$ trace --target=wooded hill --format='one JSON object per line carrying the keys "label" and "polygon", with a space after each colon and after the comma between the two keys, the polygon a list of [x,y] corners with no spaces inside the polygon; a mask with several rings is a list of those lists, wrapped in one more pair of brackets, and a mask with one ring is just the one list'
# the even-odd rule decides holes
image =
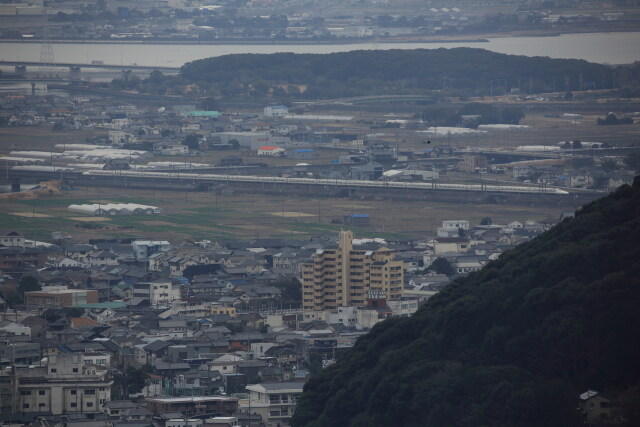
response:
{"label": "wooded hill", "polygon": [[578,211],[575,218],[566,220],[535,239],[507,252],[481,270],[453,283],[431,299],[412,318],[392,319],[377,325],[334,365],[322,371],[306,384],[292,421],[294,426],[486,426],[497,427],[582,426],[585,420],[577,410],[579,394],[590,388],[606,394],[626,421],[617,425],[640,426],[640,230],[640,177],[632,186],[624,186],[608,196],[587,205]]}
{"label": "wooded hill", "polygon": [[[181,69],[180,78],[197,84],[212,94],[233,95],[250,94],[256,96],[294,96],[308,98],[332,98],[389,94],[413,94],[445,89],[463,96],[500,94],[519,87],[523,93],[547,91],[566,91],[590,88],[611,88],[614,83],[614,68],[581,60],[553,59],[546,57],[530,57],[500,54],[481,49],[468,48],[407,50],[366,50],[327,54],[237,54],[199,60],[185,64]],[[621,86],[623,73],[619,73],[617,86]]]}

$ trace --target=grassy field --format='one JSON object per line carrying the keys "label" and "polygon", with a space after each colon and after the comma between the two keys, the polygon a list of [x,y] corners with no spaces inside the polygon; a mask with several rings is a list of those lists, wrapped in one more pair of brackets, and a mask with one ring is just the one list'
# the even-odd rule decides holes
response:
{"label": "grassy field", "polygon": [[[487,204],[460,205],[453,203],[428,203],[408,200],[402,202],[373,199],[324,198],[258,195],[217,195],[209,193],[181,193],[165,191],[129,190],[124,194],[116,189],[90,188],[66,191],[61,195],[46,195],[34,200],[3,200],[0,206],[0,228],[20,231],[30,238],[49,239],[52,232],[59,231],[71,234],[76,239],[87,239],[99,237],[123,238],[127,237],[181,240],[247,239],[259,237],[304,238],[323,233],[336,233],[345,226],[338,222],[346,215],[353,213],[370,214],[371,226],[352,228],[358,237],[428,237],[446,219],[466,219],[477,223],[486,216],[491,217],[497,224],[517,220],[558,218],[564,208],[544,206],[502,206]],[[160,206],[164,214],[139,216],[117,216],[101,218],[80,215],[67,209],[70,203],[105,203],[110,202],[132,202]]]}

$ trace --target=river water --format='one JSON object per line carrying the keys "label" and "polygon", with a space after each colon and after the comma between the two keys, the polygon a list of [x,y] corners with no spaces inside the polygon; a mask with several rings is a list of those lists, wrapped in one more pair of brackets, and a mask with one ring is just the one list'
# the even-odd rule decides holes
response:
{"label": "river water", "polygon": [[[640,60],[640,32],[625,32],[621,33],[600,33],[566,34],[556,36],[536,37],[510,37],[492,38],[485,42],[439,43],[377,43],[329,44],[218,44],[214,45],[182,44],[101,43],[59,43],[53,45],[55,62],[78,63],[90,63],[96,59],[112,65],[139,65],[163,67],[178,67],[187,62],[199,59],[237,53],[271,53],[282,52],[305,53],[327,53],[357,50],[388,49],[425,49],[467,47],[482,48],[501,53],[531,56],[548,56],[554,58],[569,58],[582,59],[592,62],[611,64],[626,64]],[[0,43],[0,60],[11,61],[40,61],[41,45],[37,43]]]}

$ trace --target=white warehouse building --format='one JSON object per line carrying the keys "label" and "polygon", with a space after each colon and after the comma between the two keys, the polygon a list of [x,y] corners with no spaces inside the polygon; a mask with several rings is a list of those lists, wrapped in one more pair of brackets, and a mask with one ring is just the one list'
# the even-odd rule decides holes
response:
{"label": "white warehouse building", "polygon": [[285,117],[288,113],[288,109],[286,106],[280,105],[276,105],[278,106],[268,106],[263,109],[263,113],[264,117]]}
{"label": "white warehouse building", "polygon": [[221,143],[228,143],[233,140],[237,140],[241,147],[246,147],[256,151],[259,146],[270,145],[287,146],[290,142],[290,137],[276,136],[272,135],[266,132],[221,132],[211,134],[212,137],[219,137]]}
{"label": "white warehouse building", "polygon": [[68,209],[73,212],[97,216],[130,215],[143,215],[158,214],[162,213],[162,209],[158,207],[131,203],[107,203],[105,204],[75,204],[69,205]]}

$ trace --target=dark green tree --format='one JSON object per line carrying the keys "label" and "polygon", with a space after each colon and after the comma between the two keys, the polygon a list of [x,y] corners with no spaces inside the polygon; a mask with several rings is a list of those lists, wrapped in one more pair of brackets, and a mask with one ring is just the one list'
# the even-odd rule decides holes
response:
{"label": "dark green tree", "polygon": [[520,120],[524,117],[524,113],[521,108],[517,107],[504,107],[501,112],[501,123],[510,124],[519,124]]}
{"label": "dark green tree", "polygon": [[617,165],[615,160],[611,159],[605,159],[602,165],[604,170],[608,172],[614,171],[616,169]]}
{"label": "dark green tree", "polygon": [[137,368],[129,366],[126,370],[126,388],[128,395],[140,393],[144,387],[146,383],[147,377],[147,373],[142,369]]}
{"label": "dark green tree", "polygon": [[455,274],[455,270],[451,264],[446,258],[439,257],[434,261],[429,268],[429,270],[433,271],[439,274],[444,274],[448,276],[451,276]]}
{"label": "dark green tree", "polygon": [[261,79],[261,80],[256,81],[252,86],[253,90],[252,91],[252,95],[258,97],[264,97],[268,94],[269,88],[269,83],[266,81]]}
{"label": "dark green tree", "polygon": [[309,359],[309,371],[311,375],[314,375],[318,373],[322,368],[322,355],[319,354],[314,352],[310,354]]}
{"label": "dark green tree", "polygon": [[199,105],[199,107],[206,111],[219,111],[220,109],[219,103],[218,103],[214,97],[209,96],[204,99]]}
{"label": "dark green tree", "polygon": [[32,276],[24,276],[19,282],[17,288],[18,297],[19,301],[24,301],[24,296],[25,292],[38,291],[42,290],[41,286],[36,278]]}
{"label": "dark green tree", "polygon": [[480,115],[479,124],[501,123],[500,113],[498,109],[494,106],[490,104],[480,103],[470,103],[464,105],[460,111],[460,115]]}
{"label": "dark green tree", "polygon": [[192,150],[198,150],[199,148],[199,142],[201,138],[201,136],[193,133],[186,136],[183,142],[183,144],[190,148]]}
{"label": "dark green tree", "polygon": [[294,278],[286,280],[280,280],[269,283],[275,287],[281,290],[281,296],[283,304],[291,305],[296,307],[300,305],[302,301],[302,287],[299,281]]}
{"label": "dark green tree", "polygon": [[484,217],[483,219],[482,217],[480,224],[483,225],[491,225],[492,223],[492,218],[488,217]]}
{"label": "dark green tree", "polygon": [[83,315],[84,315],[85,310],[83,308],[73,307],[66,307],[62,309],[64,313],[67,318],[79,317]]}
{"label": "dark green tree", "polygon": [[631,152],[625,157],[624,161],[628,168],[637,172],[640,172],[640,152],[636,149]]}

